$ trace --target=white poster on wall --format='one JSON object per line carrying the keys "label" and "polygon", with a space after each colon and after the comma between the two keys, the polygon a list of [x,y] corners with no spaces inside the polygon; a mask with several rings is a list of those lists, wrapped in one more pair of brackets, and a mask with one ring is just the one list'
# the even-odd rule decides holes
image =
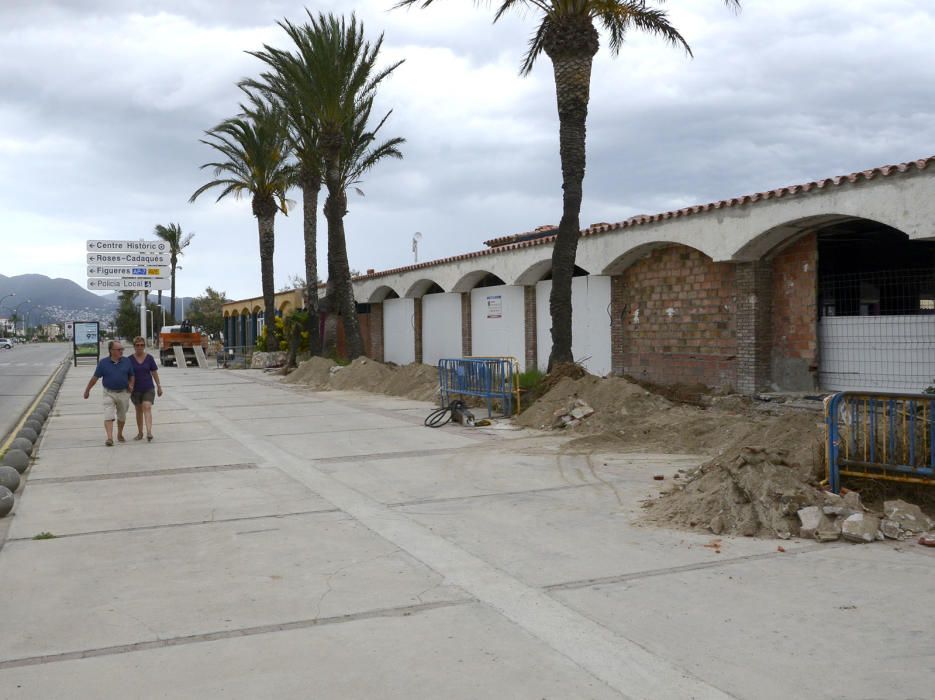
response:
{"label": "white poster on wall", "polygon": [[486,296],[487,308],[487,319],[497,319],[502,318],[503,310],[503,304],[501,295]]}

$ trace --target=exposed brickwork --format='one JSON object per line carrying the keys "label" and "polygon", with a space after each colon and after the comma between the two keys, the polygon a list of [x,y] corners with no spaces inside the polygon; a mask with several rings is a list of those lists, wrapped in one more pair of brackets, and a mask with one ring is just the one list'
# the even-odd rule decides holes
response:
{"label": "exposed brickwork", "polygon": [[701,383],[711,386],[736,385],[737,349],[734,314],[736,307],[734,288],[735,265],[727,263],[715,263],[699,251],[683,246],[674,245],[658,249],[626,270],[623,274],[612,278],[611,300],[612,312],[612,362],[614,372],[665,384],[682,383]]}
{"label": "exposed brickwork", "polygon": [[817,235],[813,233],[805,236],[775,255],[772,261],[773,274],[772,279],[773,312],[772,317],[772,380],[779,388],[795,390],[810,390],[815,388],[818,362],[817,317],[817,270],[818,258]]}
{"label": "exposed brickwork", "polygon": [[535,369],[537,366],[537,320],[536,289],[535,285],[529,285],[524,287],[524,307],[525,323],[525,366],[526,370]]}
{"label": "exposed brickwork", "polygon": [[384,362],[383,321],[383,303],[370,303],[369,323],[368,326],[370,339],[368,357],[380,362]]}
{"label": "exposed brickwork", "polygon": [[414,306],[413,319],[414,329],[415,363],[422,363],[423,355],[423,349],[422,326],[423,321],[422,308],[422,297],[414,299]]}
{"label": "exposed brickwork", "polygon": [[472,330],[471,307],[471,292],[463,292],[461,295],[461,320],[462,342],[462,356],[468,356],[472,354]]}
{"label": "exposed brickwork", "polygon": [[737,264],[735,275],[736,308],[735,321],[737,340],[737,364],[736,387],[741,393],[750,394],[768,387],[770,379],[771,345],[770,336],[772,301],[771,266],[767,260]]}

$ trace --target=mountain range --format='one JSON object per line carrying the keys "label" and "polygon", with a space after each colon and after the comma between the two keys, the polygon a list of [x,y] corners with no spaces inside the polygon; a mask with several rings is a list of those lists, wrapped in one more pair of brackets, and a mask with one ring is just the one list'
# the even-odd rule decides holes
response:
{"label": "mountain range", "polygon": [[[68,320],[92,320],[111,321],[118,304],[118,293],[98,295],[83,288],[72,280],[61,278],[52,278],[39,274],[24,274],[10,277],[0,275],[0,318],[7,318],[15,311],[21,317],[28,314],[28,322],[30,326],[58,323]],[[179,311],[183,300],[187,309],[192,297],[177,297],[176,304]],[[169,311],[170,301],[168,292],[163,292],[162,307]],[[151,294],[150,301],[154,303],[158,300],[155,294]],[[16,295],[7,297],[11,293]]]}

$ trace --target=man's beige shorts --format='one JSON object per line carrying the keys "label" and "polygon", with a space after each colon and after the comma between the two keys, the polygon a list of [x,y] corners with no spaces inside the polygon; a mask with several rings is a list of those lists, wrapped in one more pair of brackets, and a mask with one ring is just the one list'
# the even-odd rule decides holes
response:
{"label": "man's beige shorts", "polygon": [[116,420],[120,422],[125,422],[131,394],[127,391],[115,391],[103,389],[104,398],[103,403],[105,410],[105,421],[113,421],[116,415]]}

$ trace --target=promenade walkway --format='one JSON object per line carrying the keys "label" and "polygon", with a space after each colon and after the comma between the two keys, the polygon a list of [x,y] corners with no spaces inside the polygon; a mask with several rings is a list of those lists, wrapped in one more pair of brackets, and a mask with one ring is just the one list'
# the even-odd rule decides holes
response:
{"label": "promenade walkway", "polygon": [[309,392],[255,372],[166,368],[161,374],[167,394],[155,406],[155,440],[104,447],[99,392],[81,399],[89,370],[71,369],[40,443],[0,552],[0,693],[3,698],[449,698],[751,698],[929,698],[935,685],[935,606],[930,605],[935,552],[912,544],[818,545],[812,542],[722,538],[717,550],[707,535],[638,526],[640,501],[661,486],[651,476],[696,464],[701,457],[642,454],[581,455],[561,450],[562,437],[524,431],[422,427],[429,404],[365,394]]}

